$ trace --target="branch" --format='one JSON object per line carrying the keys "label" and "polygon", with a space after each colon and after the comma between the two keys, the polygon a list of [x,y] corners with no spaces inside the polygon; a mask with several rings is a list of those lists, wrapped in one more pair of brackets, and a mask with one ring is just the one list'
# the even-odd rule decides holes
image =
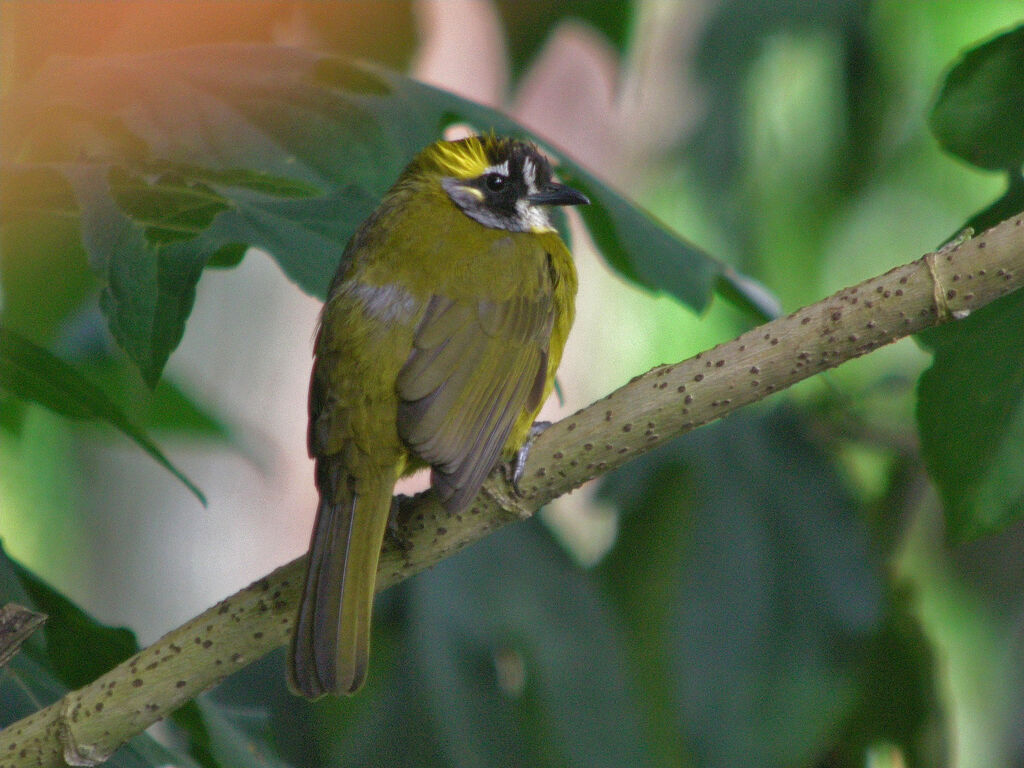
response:
{"label": "branch", "polygon": [[[530,515],[549,501],[663,443],[820,372],[933,325],[963,317],[1024,284],[1024,217],[1015,217],[965,242],[960,242],[840,292],[678,364],[660,366],[546,430],[533,445],[521,484],[523,497],[512,495],[500,471],[494,471],[469,511],[449,517],[429,492],[401,500],[399,523],[405,546],[401,549],[386,541],[377,578],[380,591],[425,569],[507,523]],[[305,558],[298,558],[229,597],[85,687],[0,732],[0,767],[93,765],[106,759],[125,741],[243,666],[288,641],[303,577]]]}

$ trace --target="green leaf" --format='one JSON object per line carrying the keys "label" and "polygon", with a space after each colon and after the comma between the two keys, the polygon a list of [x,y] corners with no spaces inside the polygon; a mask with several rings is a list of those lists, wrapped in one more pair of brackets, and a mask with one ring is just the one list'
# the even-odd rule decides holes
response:
{"label": "green leaf", "polygon": [[372,667],[366,686],[354,697],[325,697],[313,703],[298,698],[287,689],[283,672],[286,661],[284,648],[253,662],[198,699],[207,718],[213,721],[207,749],[227,760],[226,753],[248,741],[257,755],[280,756],[288,763],[298,766],[387,766],[391,768],[446,768],[453,764],[445,758],[425,700],[423,681],[416,674],[419,665],[406,640],[416,627],[399,628],[393,605],[404,601],[395,594],[405,590],[402,586],[381,596],[374,616]]}
{"label": "green leaf", "polygon": [[[133,635],[128,630],[107,627],[97,622],[59,593],[23,567],[13,562],[0,547],[0,604],[13,601],[49,615],[43,631],[31,637],[0,675],[0,730],[56,701],[73,687],[87,682],[133,653],[137,646]],[[179,765],[185,768],[198,768],[187,754],[164,747],[144,732],[134,737],[105,763],[113,768],[155,768],[168,765]],[[38,638],[45,634],[45,643]]]}
{"label": "green leaf", "polygon": [[1024,112],[1024,25],[1002,34],[966,52],[946,77],[930,117],[930,126],[935,136],[946,150],[982,168],[1011,170],[1017,173],[1024,162],[1024,122],[1019,118]]}
{"label": "green leaf", "polygon": [[[724,266],[693,246],[672,235],[661,225],[581,168],[567,163],[559,172],[566,182],[588,195],[593,204],[581,208],[580,212],[589,231],[602,248],[602,254],[620,274],[650,290],[667,292],[698,311],[705,308],[718,279],[725,274]],[[728,280],[739,296],[748,293]]]}
{"label": "green leaf", "polygon": [[213,254],[207,264],[207,268],[232,268],[238,266],[241,262],[248,248],[244,243],[232,243],[223,246]]}
{"label": "green leaf", "polygon": [[[205,262],[204,255],[196,253],[179,242],[163,245],[158,241],[165,230],[155,230],[133,220],[116,204],[112,194],[112,183],[117,183],[119,174],[116,169],[108,175],[106,167],[98,166],[69,170],[81,210],[82,237],[93,268],[105,283],[100,296],[100,306],[106,316],[114,338],[136,363],[147,382],[154,387],[171,352],[179,343],[184,331],[184,324],[194,300],[195,286]],[[152,242],[147,235],[158,238]]]}
{"label": "green leaf", "polygon": [[[727,227],[748,226],[759,217],[749,215],[749,181],[745,177],[750,150],[749,121],[751,71],[768,48],[780,38],[820,35],[836,40],[845,75],[851,126],[857,139],[878,130],[864,123],[878,122],[880,85],[875,58],[866,52],[865,40],[871,21],[871,5],[861,0],[788,0],[784,2],[727,2],[714,5],[706,22],[701,25],[690,76],[696,78],[703,95],[702,117],[688,139],[688,155],[694,159],[694,170],[724,201],[717,212]],[[842,160],[854,165],[879,151],[873,147],[860,148]],[[821,198],[818,206],[828,206],[830,201]]]}
{"label": "green leaf", "polygon": [[[832,765],[864,765],[866,750],[880,744],[898,744],[907,765],[936,766],[945,764],[949,750],[936,724],[943,722],[943,707],[936,655],[915,613],[918,608],[917,595],[901,589],[895,594],[879,631],[870,643],[870,656],[865,668],[858,702],[841,735],[831,749]],[[922,738],[922,734],[931,734],[931,738]]]}
{"label": "green leaf", "polygon": [[[115,337],[153,385],[182,336],[201,271],[215,257],[220,265],[239,259],[244,245],[269,251],[287,275],[307,292],[323,297],[347,241],[411,158],[455,121],[521,136],[527,132],[502,114],[386,70],[294,49],[253,45],[220,45],[147,54],[50,61],[24,90],[10,99],[18,116],[9,145],[19,160],[4,171],[19,177],[56,170],[70,181],[90,265],[104,282],[101,305]],[[700,310],[717,280],[733,281],[723,265],[673,236],[569,160],[562,161],[565,174],[582,181],[597,203],[583,214],[596,229],[597,244],[615,266],[652,289],[667,291]],[[34,202],[44,208],[49,198],[68,216],[68,197],[55,192]],[[748,286],[734,280],[736,294],[746,296]]]}
{"label": "green leaf", "polygon": [[[726,287],[738,304],[757,313],[762,302],[763,288],[747,278],[743,278],[726,265],[682,239],[670,233],[662,224],[569,158],[542,144],[542,148],[558,160],[557,170],[560,177],[589,196],[593,204],[578,209],[603,256],[620,274],[650,290],[666,292],[699,312],[705,308],[716,285]],[[421,113],[437,109],[437,120],[443,124],[465,122],[482,131],[494,130],[499,133],[529,139],[530,135],[525,129],[501,113],[431,87],[391,74],[382,73],[410,102],[408,110]],[[410,155],[410,159],[420,147],[415,147]]]}
{"label": "green leaf", "polygon": [[[31,597],[25,588],[20,577],[20,569],[7,556],[0,541],[0,605],[12,602],[30,609],[36,609]],[[45,657],[45,643],[41,638],[42,632],[36,632],[28,637],[27,641],[23,644],[21,654],[26,653],[40,659]]]}
{"label": "green leaf", "polygon": [[[317,703],[320,716],[315,735],[320,743],[332,745],[333,749],[324,761],[323,765],[386,766],[393,768],[449,768],[454,764],[444,742],[445,729],[438,727],[436,720],[438,712],[424,687],[417,660],[410,649],[384,656],[380,655],[382,635],[378,613],[374,630],[373,671],[359,701],[338,703],[329,708]],[[400,641],[415,633],[415,627],[407,626],[399,635]]]}
{"label": "green leaf", "polygon": [[231,429],[223,416],[210,410],[209,406],[199,402],[170,379],[164,377],[152,391],[146,386],[125,360],[107,357],[87,361],[82,372],[89,377],[132,422],[153,431],[161,430],[203,438],[232,442],[234,437]]}
{"label": "green leaf", "polygon": [[127,629],[103,626],[64,596],[23,567],[12,561],[10,565],[35,608],[49,617],[44,627],[48,665],[52,672],[63,685],[71,689],[82,687],[108,671],[140,650],[134,634]]}
{"label": "green leaf", "polygon": [[624,50],[633,19],[634,4],[626,0],[605,0],[599,3],[588,0],[563,0],[555,4],[547,0],[497,0],[496,7],[505,26],[506,38],[513,75],[518,79],[532,61],[557,25],[564,21],[575,20],[588,24],[603,34],[620,53]]}
{"label": "green leaf", "polygon": [[208,697],[201,697],[198,706],[208,731],[211,753],[220,766],[246,766],[250,768],[284,768],[288,765],[276,755],[267,737],[271,733],[269,717],[265,712],[255,708],[236,709],[215,702]]}
{"label": "green leaf", "polygon": [[[36,631],[25,640],[20,650],[0,673],[0,730],[11,723],[58,699],[67,689],[48,668],[47,646],[43,631]],[[0,605],[12,602],[42,613],[32,600],[20,577],[21,570],[7,556],[0,545]]]}
{"label": "green leaf", "polygon": [[102,420],[114,426],[134,441],[155,460],[174,475],[205,505],[205,498],[200,490],[168,460],[146,433],[131,422],[110,400],[104,392],[69,365],[42,348],[0,325],[0,388],[22,399],[33,401],[55,412],[72,418]]}
{"label": "green leaf", "polygon": [[600,482],[598,498],[613,502],[623,514],[615,547],[598,568],[606,589],[618,608],[627,629],[627,647],[638,685],[645,692],[641,702],[648,724],[648,742],[661,765],[685,765],[690,763],[679,727],[680,715],[672,668],[672,649],[667,642],[669,607],[677,598],[678,583],[688,549],[677,545],[694,522],[688,512],[690,486],[687,467],[665,448],[630,464],[630,470],[614,472]]}
{"label": "green leaf", "polygon": [[1024,463],[1024,292],[1018,291],[977,311],[968,318],[930,330],[918,338],[935,352],[932,365],[919,379],[917,417],[923,455],[929,473],[941,493],[947,523],[947,532],[954,540],[963,541],[994,532],[1019,519],[1024,508],[1024,477],[1019,470]]}
{"label": "green leaf", "polygon": [[504,529],[410,583],[407,638],[439,743],[445,746],[448,765],[639,766],[652,764],[643,744],[637,705],[629,683],[626,651],[612,615],[591,578],[572,564],[537,521]]}
{"label": "green leaf", "polygon": [[63,174],[52,168],[19,169],[0,165],[0,211],[3,215],[0,230],[0,287],[3,297],[0,307],[0,323],[31,338],[45,340],[53,338],[68,315],[77,311],[96,289],[97,279],[88,269],[78,224],[78,208],[71,185]]}
{"label": "green leaf", "polygon": [[623,511],[620,539],[602,570],[626,618],[642,685],[654,696],[649,706],[660,754],[672,764],[684,761],[671,741],[673,734],[683,733],[690,763],[702,765],[804,766],[829,746],[830,735],[852,714],[871,637],[881,619],[880,586],[863,525],[829,462],[808,440],[802,425],[785,409],[732,418],[674,442],[613,474],[601,487],[601,496],[616,501]]}
{"label": "green leaf", "polygon": [[[1024,332],[1024,299],[1018,293],[988,306],[962,321],[931,329],[917,338],[934,352],[933,365],[919,378],[917,420],[925,465],[941,494],[949,537],[958,542],[999,531],[1020,518],[1024,508],[1024,479],[1018,470],[1024,460]],[[1024,157],[1024,126],[1017,117],[1024,109],[1024,25],[1002,34],[968,51],[948,74],[930,118],[931,129],[945,149],[980,167],[1008,170],[1008,191],[989,207],[973,216],[965,225],[979,232],[1024,209],[1024,179],[1020,170]]]}
{"label": "green leaf", "polygon": [[[1005,194],[993,203],[970,218],[965,225],[976,233],[981,233],[997,224],[1018,214],[1024,210],[1024,176],[1018,171],[1010,171],[1008,175],[1008,188]],[[960,233],[953,233],[954,238]]]}

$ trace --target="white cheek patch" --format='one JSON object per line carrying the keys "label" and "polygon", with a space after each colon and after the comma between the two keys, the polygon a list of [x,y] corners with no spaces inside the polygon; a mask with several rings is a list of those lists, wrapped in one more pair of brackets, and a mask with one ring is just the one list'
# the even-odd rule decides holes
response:
{"label": "white cheek patch", "polygon": [[528,157],[524,161],[522,171],[525,184],[529,194],[536,194],[538,190],[536,183],[536,167],[534,161]]}
{"label": "white cheek patch", "polygon": [[526,199],[519,199],[516,204],[516,209],[519,221],[523,224],[523,231],[541,232],[554,230],[547,212],[542,206],[531,206]]}

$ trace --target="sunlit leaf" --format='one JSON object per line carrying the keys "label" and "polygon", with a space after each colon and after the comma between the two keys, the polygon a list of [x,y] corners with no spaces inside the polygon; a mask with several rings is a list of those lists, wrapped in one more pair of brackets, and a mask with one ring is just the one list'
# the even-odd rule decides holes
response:
{"label": "sunlit leaf", "polygon": [[17,168],[3,164],[0,168],[0,289],[4,298],[0,305],[0,322],[32,338],[43,340],[52,339],[68,316],[76,311],[95,294],[97,278],[88,268],[78,223],[78,205],[68,179],[54,167]]}

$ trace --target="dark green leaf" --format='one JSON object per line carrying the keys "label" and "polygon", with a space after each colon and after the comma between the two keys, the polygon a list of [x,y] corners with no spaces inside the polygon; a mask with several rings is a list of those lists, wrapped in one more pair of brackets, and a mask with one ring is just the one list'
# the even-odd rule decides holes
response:
{"label": "dark green leaf", "polygon": [[[1011,217],[1024,211],[1024,178],[1019,171],[1010,171],[1008,175],[1008,188],[1005,194],[991,205],[971,217],[965,225],[976,233],[980,233]],[[954,237],[958,234],[953,232]]]}
{"label": "dark green leaf", "polygon": [[[293,49],[265,46],[223,45],[131,56],[51,62],[13,102],[21,119],[10,145],[21,150],[17,174],[41,172],[53,165],[71,180],[91,265],[104,282],[101,303],[113,333],[152,385],[181,338],[202,269],[216,256],[220,265],[238,258],[244,245],[270,251],[287,275],[307,291],[323,297],[346,242],[410,159],[452,122],[465,121],[484,129],[524,135],[526,131],[502,114],[385,70]],[[566,159],[564,173],[582,182],[597,203],[583,214],[596,230],[597,243],[615,266],[652,289],[668,291],[700,310],[717,278],[733,281],[720,263],[675,238],[604,185]],[[51,200],[70,211],[66,195],[37,200],[36,208]],[[741,298],[748,290],[740,280],[731,285]]]}
{"label": "dark green leaf", "polygon": [[1019,518],[1024,510],[1024,477],[1019,470],[1024,464],[1024,294],[1019,291],[982,308],[966,319],[933,329],[918,338],[935,352],[933,363],[919,380],[917,418],[925,464],[942,497],[949,536],[961,541],[999,530]]}
{"label": "dark green leaf", "polygon": [[[19,719],[56,700],[66,692],[66,688],[58,682],[56,677],[48,668],[50,663],[47,654],[47,644],[42,631],[37,631],[28,637],[17,654],[0,673],[0,729]],[[0,545],[0,604],[16,603],[32,610],[40,611],[25,588],[20,575],[21,570],[7,556]]]}
{"label": "dark green leaf", "polygon": [[[561,155],[557,171],[563,180],[588,195],[593,204],[578,208],[598,247],[611,266],[625,277],[651,290],[667,292],[697,311],[705,307],[716,284],[727,285],[737,303],[746,308],[753,309],[760,306],[764,290],[696,247],[669,233],[661,224],[567,157]],[[528,132],[503,114],[425,85],[395,77],[394,85],[420,104],[416,111],[438,110],[437,119],[447,123],[464,121],[480,130],[493,130],[504,134],[529,138]]]}
{"label": "dark green leaf", "polygon": [[609,766],[644,766],[652,763],[643,745],[637,706],[629,682],[627,656],[613,617],[597,591],[595,582],[568,561],[537,521],[508,528],[441,564],[410,585],[409,630],[406,641],[419,668],[419,686],[425,695],[433,724],[451,765]]}
{"label": "dark green leaf", "polygon": [[563,0],[554,4],[548,0],[498,0],[496,5],[504,23],[508,48],[514,77],[519,77],[534,58],[555,27],[563,21],[578,20],[588,24],[605,35],[619,52],[623,52],[633,18],[634,4],[626,0],[604,0],[598,3],[591,0]]}
{"label": "dark green leaf", "polygon": [[268,714],[260,708],[235,709],[214,702],[206,697],[198,702],[208,732],[211,752],[219,764],[225,766],[248,766],[252,768],[284,768],[287,764],[278,757],[268,739],[271,732]]}
{"label": "dark green leaf", "polygon": [[602,495],[618,502],[624,511],[620,540],[604,570],[629,621],[642,681],[651,687],[660,752],[675,763],[681,760],[670,742],[672,732],[685,734],[686,749],[696,765],[803,766],[828,746],[828,737],[853,711],[863,661],[881,615],[879,582],[863,526],[828,460],[810,443],[796,419],[784,409],[749,417],[736,417],[687,436],[615,473],[603,486]]}
{"label": "dark green leaf", "polygon": [[[15,603],[31,610],[36,610],[35,606],[20,577],[19,570],[9,558],[0,542],[0,604]],[[36,633],[28,637],[22,653],[27,649],[30,654],[40,659],[44,657],[45,651],[45,644],[42,638],[42,633]]]}
{"label": "dark green leaf", "polygon": [[1024,112],[1024,25],[1000,35],[968,51],[947,75],[930,117],[930,128],[946,150],[980,167],[1018,171],[1024,161],[1024,122],[1019,118]]}
{"label": "dark green leaf", "polygon": [[278,761],[277,755],[292,765],[313,768],[342,765],[399,768],[431,768],[451,765],[434,759],[440,752],[432,738],[432,726],[425,714],[421,686],[410,677],[411,664],[408,649],[398,648],[384,599],[379,604],[374,623],[372,671],[364,688],[354,697],[325,697],[313,703],[297,697],[286,687],[284,648],[255,661],[231,676],[215,689],[197,699],[211,725],[203,746],[208,753],[220,756],[226,765],[234,765],[229,753],[250,748],[261,760]]}
{"label": "dark green leaf", "polygon": [[716,291],[723,298],[750,315],[758,323],[768,322],[782,314],[782,304],[779,298],[763,284],[738,272],[730,267],[726,267],[723,273],[717,278]]}
{"label": "dark green leaf", "polygon": [[693,501],[687,496],[692,490],[687,468],[672,450],[662,449],[604,478],[599,489],[599,497],[614,502],[626,518],[622,519],[614,549],[600,566],[600,573],[625,622],[628,631],[627,646],[639,687],[645,692],[641,701],[648,723],[649,742],[661,765],[685,765],[690,763],[680,730],[679,702],[671,669],[674,649],[667,644],[669,608],[678,598],[678,583],[690,548],[681,545],[693,523],[689,508]]}
{"label": "dark green leaf", "polygon": [[49,669],[63,685],[70,689],[82,687],[108,671],[138,651],[139,647],[133,633],[126,629],[109,627],[100,624],[62,595],[22,566],[11,561],[10,565],[35,608],[49,616],[44,628]]}
{"label": "dark green leaf", "polygon": [[241,262],[248,248],[247,244],[241,243],[232,243],[223,246],[213,254],[207,264],[208,268],[232,268],[238,266]]}
{"label": "dark green leaf", "polygon": [[559,171],[567,182],[586,194],[592,200],[592,205],[580,207],[580,212],[590,232],[601,246],[603,255],[619,273],[650,290],[667,292],[698,311],[705,308],[718,279],[726,279],[740,296],[748,292],[725,278],[724,266],[693,246],[672,235],[657,222],[589,174],[574,165],[567,164]]}
{"label": "dark green leaf", "polygon": [[889,607],[880,630],[870,643],[870,656],[863,673],[858,702],[832,752],[833,764],[855,766],[864,765],[866,750],[879,744],[897,744],[906,759],[905,764],[917,766],[943,765],[949,752],[940,728],[943,708],[935,654],[916,614],[915,596],[898,591]]}
{"label": "dark green leaf", "polygon": [[27,717],[43,707],[53,703],[66,693],[67,689],[59,683],[46,666],[35,657],[22,651],[13,658],[0,675],[0,730],[22,718]]}
{"label": "dark green leaf", "polygon": [[136,223],[143,226],[147,241],[158,245],[175,241],[192,239],[211,224],[216,215],[228,209],[228,201],[207,185],[194,181],[187,182],[178,178],[166,178],[151,182],[140,176],[130,175],[122,169],[114,168],[110,175],[110,193],[123,212]]}
{"label": "dark green leaf", "polygon": [[[435,719],[439,714],[423,683],[413,648],[393,649],[391,653],[381,655],[382,635],[379,611],[374,629],[373,669],[367,686],[354,703],[340,702],[330,709],[318,703],[319,717],[317,732],[322,743],[332,745],[331,753],[323,760],[323,765],[386,766],[393,768],[452,768],[451,750],[444,747],[444,729],[438,727]],[[400,642],[416,633],[417,627],[410,625],[386,638],[393,645],[396,638]]]}
{"label": "dark green leaf", "polygon": [[[10,560],[0,547],[0,604],[13,601],[49,615],[44,631],[33,636],[0,675],[0,730],[56,701],[68,692],[68,684],[91,682],[93,673],[98,674],[131,653],[135,645],[134,636],[126,630],[106,627],[98,623],[61,595],[21,566]],[[198,768],[186,753],[169,750],[144,733],[134,737],[105,763],[113,768],[154,768],[170,765]],[[45,634],[45,643],[38,638]]]}
{"label": "dark green leaf", "polygon": [[[99,301],[114,337],[136,363],[150,387],[155,385],[169,356],[183,335],[185,322],[194,302],[195,286],[211,251],[194,247],[195,237],[185,234],[190,225],[172,219],[147,221],[135,221],[114,201],[114,187],[125,182],[124,174],[115,168],[108,173],[103,165],[78,167],[68,170],[79,201],[83,241],[93,269],[105,282]],[[193,214],[199,220],[196,232],[204,231],[201,223],[210,217],[210,204],[204,202]]]}
{"label": "dark green leaf", "polygon": [[[726,226],[746,226],[758,220],[743,208],[748,192],[743,178],[750,137],[743,132],[748,123],[750,73],[764,54],[765,49],[781,38],[823,35],[836,40],[845,65],[849,91],[847,98],[855,132],[870,130],[862,121],[877,121],[880,111],[876,65],[865,52],[866,30],[869,24],[871,4],[865,0],[786,0],[774,2],[722,2],[715,5],[707,22],[701,26],[692,72],[686,74],[697,78],[706,97],[702,118],[688,140],[689,155],[695,160],[694,169],[726,202],[717,213],[723,216]],[[874,147],[865,151],[842,159],[850,163],[863,162],[862,156],[872,154]]]}
{"label": "dark green leaf", "polygon": [[30,400],[58,413],[73,418],[103,420],[114,426],[134,441],[153,458],[174,475],[205,505],[205,498],[196,486],[166,458],[145,432],[132,423],[110,400],[104,392],[69,365],[47,351],[0,325],[0,388],[22,399]]}

